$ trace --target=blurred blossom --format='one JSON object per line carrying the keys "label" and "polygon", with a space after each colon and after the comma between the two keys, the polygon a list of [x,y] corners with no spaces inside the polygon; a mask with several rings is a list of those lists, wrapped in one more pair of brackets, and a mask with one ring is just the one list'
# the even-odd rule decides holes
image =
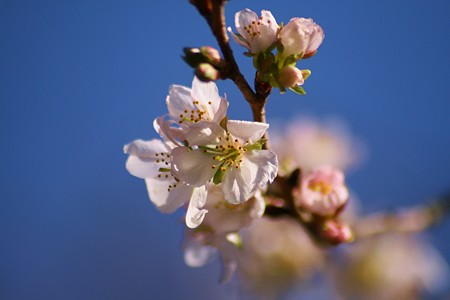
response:
{"label": "blurred blossom", "polygon": [[187,229],[185,233],[184,252],[184,258],[187,265],[193,267],[200,267],[211,261],[216,254],[220,254],[220,258],[222,263],[222,272],[220,282],[228,281],[236,268],[236,254],[240,245],[240,238],[237,232],[241,229],[249,225],[255,219],[262,217],[265,207],[265,203],[259,192],[252,198],[244,204],[234,205],[225,201],[221,188],[212,184],[208,184],[208,194],[206,203],[204,208],[208,211],[203,223],[195,229],[191,230]]}
{"label": "blurred blossom", "polygon": [[298,188],[293,190],[296,205],[301,211],[322,216],[334,216],[346,203],[349,197],[349,192],[344,182],[344,175],[340,170],[327,166],[321,166],[301,176],[301,181]]}
{"label": "blurred blossom", "polygon": [[316,246],[302,227],[298,223],[291,219],[280,218],[276,219],[266,218],[264,217],[253,222],[251,226],[242,231],[242,248],[238,253],[238,266],[237,270],[240,281],[245,292],[255,295],[259,299],[278,299],[291,288],[308,280],[321,268],[324,262],[324,255],[323,250]]}
{"label": "blurred blossom", "polygon": [[435,249],[425,241],[414,236],[405,234],[391,233],[357,241],[353,246],[348,248],[343,263],[332,272],[337,289],[344,299],[390,300],[405,299],[411,300],[420,299],[424,291],[433,292],[447,284],[449,277],[448,265]]}
{"label": "blurred blossom", "polygon": [[286,125],[284,129],[273,130],[270,135],[272,148],[278,156],[279,167],[280,173],[284,174],[289,173],[299,166],[305,172],[310,171],[315,168],[322,165],[328,165],[346,171],[359,165],[364,157],[365,153],[365,148],[360,140],[359,140],[352,135],[347,127],[342,121],[336,120],[322,122],[310,117],[301,116]]}

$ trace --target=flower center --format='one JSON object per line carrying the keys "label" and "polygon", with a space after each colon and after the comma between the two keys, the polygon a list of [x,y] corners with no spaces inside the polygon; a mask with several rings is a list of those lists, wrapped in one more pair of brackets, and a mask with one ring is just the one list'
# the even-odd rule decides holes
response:
{"label": "flower center", "polygon": [[[252,23],[247,26],[244,26],[243,29],[247,32],[250,37],[254,38],[257,36],[261,36],[260,26],[264,26],[263,22],[264,18],[261,16],[257,21],[255,20],[251,22]],[[267,20],[267,25],[270,25],[271,20]]]}
{"label": "flower center", "polygon": [[168,185],[168,191],[169,193],[172,189],[177,187],[177,183],[179,182],[179,179],[178,179],[172,175],[171,171],[170,160],[170,154],[162,152],[160,153],[155,153],[155,161],[159,166],[157,177],[159,180],[163,180],[167,181]]}
{"label": "flower center", "polygon": [[319,181],[317,182],[313,182],[309,183],[308,188],[316,192],[320,192],[323,195],[328,195],[332,190],[333,189],[331,184],[330,183],[326,183],[323,181]]}
{"label": "flower center", "polygon": [[183,123],[184,122],[189,122],[196,123],[202,121],[211,121],[210,114],[208,113],[208,109],[207,105],[212,106],[212,101],[208,101],[206,106],[204,103],[201,103],[197,100],[195,100],[192,102],[195,108],[191,110],[185,109],[184,112],[179,115],[179,124]]}

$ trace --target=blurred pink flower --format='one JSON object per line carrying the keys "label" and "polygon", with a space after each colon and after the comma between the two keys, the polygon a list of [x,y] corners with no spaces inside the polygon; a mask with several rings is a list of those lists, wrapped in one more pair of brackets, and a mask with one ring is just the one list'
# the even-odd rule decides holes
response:
{"label": "blurred pink flower", "polygon": [[346,203],[350,194],[344,183],[344,174],[339,170],[328,166],[324,166],[316,169],[310,173],[302,176],[301,180],[300,187],[294,190],[294,196],[297,207],[302,211],[322,216],[334,216]]}
{"label": "blurred pink flower", "polygon": [[329,165],[342,170],[346,171],[359,165],[363,159],[365,154],[365,148],[362,142],[352,135],[350,131],[342,121],[336,119],[324,121],[319,121],[313,118],[306,116],[299,116],[294,120],[287,124],[286,128],[278,128],[270,132],[271,143],[271,147],[278,157],[280,172],[286,175],[296,168],[300,167],[303,172],[308,172],[317,167],[323,165]]}

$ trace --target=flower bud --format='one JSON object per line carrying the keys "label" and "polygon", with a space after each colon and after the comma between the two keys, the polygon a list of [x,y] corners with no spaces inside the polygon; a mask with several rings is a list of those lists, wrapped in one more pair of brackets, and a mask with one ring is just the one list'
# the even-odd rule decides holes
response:
{"label": "flower bud", "polygon": [[216,49],[210,46],[204,46],[200,48],[200,51],[202,55],[206,62],[216,67],[219,66],[219,65],[222,60],[222,58],[219,51]]}
{"label": "flower bud", "polygon": [[304,81],[303,75],[301,71],[297,68],[292,66],[286,66],[279,70],[278,76],[277,80],[281,87],[288,88],[294,87],[299,85],[303,85]]}
{"label": "flower bud", "polygon": [[201,81],[206,82],[215,81],[219,78],[220,74],[218,70],[214,68],[211,64],[207,63],[201,63],[196,67],[195,74]]}
{"label": "flower bud", "polygon": [[322,238],[333,245],[337,245],[343,243],[347,243],[353,241],[354,237],[353,233],[351,229],[347,224],[341,223],[336,220],[331,219],[325,221],[322,225],[320,229],[319,234]]}
{"label": "flower bud", "polygon": [[312,19],[298,18],[293,18],[287,25],[280,30],[280,40],[283,57],[288,57],[292,55],[299,55],[298,59],[305,57],[305,58],[310,57],[315,54],[315,53],[322,42],[324,37],[324,33],[321,27],[315,23]]}

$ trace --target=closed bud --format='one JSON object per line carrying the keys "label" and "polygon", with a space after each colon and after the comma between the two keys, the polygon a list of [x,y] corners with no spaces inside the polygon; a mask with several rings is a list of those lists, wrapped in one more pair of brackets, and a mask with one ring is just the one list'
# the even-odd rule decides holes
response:
{"label": "closed bud", "polygon": [[204,62],[206,62],[216,67],[218,67],[222,60],[222,58],[218,50],[210,46],[204,46],[200,48],[200,51],[202,55],[205,60]]}
{"label": "closed bud", "polygon": [[303,85],[304,81],[303,74],[298,68],[291,66],[286,66],[279,70],[278,76],[277,80],[281,87],[286,88],[290,88],[295,87],[299,85]]}
{"label": "closed bud", "polygon": [[336,245],[343,243],[348,243],[354,240],[354,235],[351,229],[348,225],[332,219],[328,219],[321,226],[319,230],[319,234],[323,239],[331,244]]}
{"label": "closed bud", "polygon": [[195,68],[201,63],[205,62],[205,60],[203,57],[199,48],[184,48],[183,50],[184,52],[184,54],[183,58],[186,63],[192,67]]}
{"label": "closed bud", "polygon": [[220,74],[218,70],[214,68],[211,64],[207,63],[200,63],[196,68],[195,73],[198,78],[202,81],[205,82],[216,81],[219,77]]}

